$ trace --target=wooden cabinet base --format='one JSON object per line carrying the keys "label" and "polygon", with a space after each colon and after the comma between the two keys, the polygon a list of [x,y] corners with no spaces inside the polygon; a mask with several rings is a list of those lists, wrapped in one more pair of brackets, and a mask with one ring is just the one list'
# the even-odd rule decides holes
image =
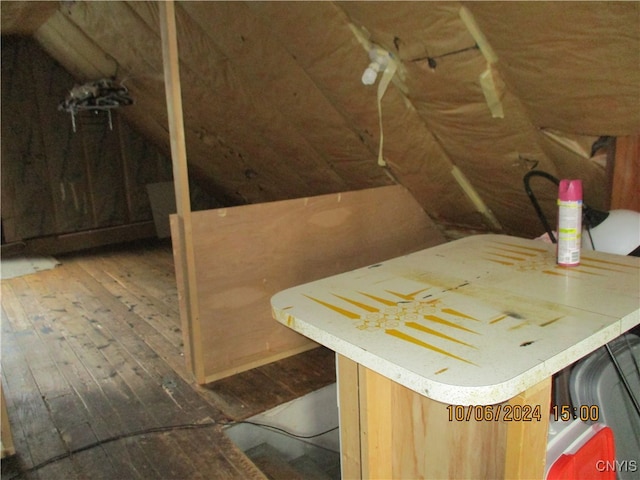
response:
{"label": "wooden cabinet base", "polygon": [[[457,407],[434,401],[338,354],[338,387],[342,457],[343,479],[413,479],[417,478],[476,479],[542,479],[544,475],[551,389],[551,378],[547,379],[497,407]],[[523,416],[532,420],[522,420]]]}

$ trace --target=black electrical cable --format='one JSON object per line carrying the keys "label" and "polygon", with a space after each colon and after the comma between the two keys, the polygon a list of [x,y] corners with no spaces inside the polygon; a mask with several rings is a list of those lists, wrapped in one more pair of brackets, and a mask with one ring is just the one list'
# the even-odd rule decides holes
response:
{"label": "black electrical cable", "polygon": [[454,55],[465,52],[471,50],[475,50],[473,49],[479,50],[479,47],[476,43],[474,46],[442,54],[437,56],[431,57],[427,57],[428,64],[430,68],[434,69],[438,66],[436,60],[442,58],[449,56]]}
{"label": "black electrical cable", "polygon": [[155,427],[113,436],[78,448],[53,457],[25,470],[24,470],[5,480],[12,480],[41,469],[51,464],[65,459],[82,452],[116,441],[128,438],[154,433],[161,433],[169,431],[204,428],[219,425],[226,425],[216,422],[209,422],[197,424],[193,423],[161,427]]}
{"label": "black electrical cable", "polygon": [[[306,436],[293,433],[279,427],[245,420],[246,421],[235,421],[224,423],[212,421],[213,422],[183,424],[160,427],[155,427],[113,436],[78,448],[53,457],[25,470],[19,472],[5,480],[12,480],[41,469],[49,465],[83,452],[110,443],[128,438],[155,433],[162,433],[172,431],[205,428],[216,426],[223,426],[228,427],[240,424],[247,424],[263,428],[272,430],[285,435],[303,440],[315,438],[326,434],[339,428],[337,426],[316,434]],[[319,445],[313,444],[314,446],[333,451]]]}
{"label": "black electrical cable", "polygon": [[557,243],[556,239],[550,226],[530,186],[530,179],[534,176],[540,176],[552,181],[559,186],[559,180],[555,177],[545,172],[538,170],[531,170],[524,175],[523,180],[526,192],[535,209],[537,214],[543,225],[552,243]]}
{"label": "black electrical cable", "polygon": [[282,433],[288,436],[294,437],[300,439],[309,439],[316,438],[336,430],[339,428],[338,426],[330,428],[322,432],[306,436],[292,433],[282,428],[266,424],[259,423],[250,421],[238,421],[228,425],[247,424],[252,425]]}
{"label": "black electrical cable", "polygon": [[434,56],[429,56],[421,57],[409,60],[409,61],[414,62],[419,62],[427,60],[429,67],[433,69],[437,68],[437,64],[436,60],[443,58],[448,56],[455,55],[466,52],[472,50],[479,50],[480,48],[478,44],[474,44],[473,46],[468,47],[453,51]]}
{"label": "black electrical cable", "polygon": [[[640,405],[637,400],[622,369],[609,344],[604,345],[614,365],[616,371],[626,391],[629,396],[638,415],[640,418]],[[630,353],[633,357],[633,353],[630,349]]]}
{"label": "black electrical cable", "polygon": [[338,430],[339,426],[333,427],[322,432],[315,434],[307,436],[300,435],[289,432],[281,428],[270,425],[264,424],[248,421],[239,421],[234,423],[234,425],[241,424],[247,424],[263,428],[274,431],[274,432],[293,437],[306,444],[315,447],[334,453],[339,453],[341,452],[310,442],[304,440],[318,437],[324,435],[333,431]]}
{"label": "black electrical cable", "polygon": [[596,251],[596,249],[591,232],[591,229],[587,224],[586,228],[589,239],[590,245],[591,243],[592,250]]}
{"label": "black electrical cable", "polygon": [[[631,353],[631,358],[634,364],[637,375],[640,380],[640,366],[636,357],[633,353]],[[629,341],[629,336],[625,333],[623,336],[626,345],[630,353],[631,352],[632,352],[632,347]]]}

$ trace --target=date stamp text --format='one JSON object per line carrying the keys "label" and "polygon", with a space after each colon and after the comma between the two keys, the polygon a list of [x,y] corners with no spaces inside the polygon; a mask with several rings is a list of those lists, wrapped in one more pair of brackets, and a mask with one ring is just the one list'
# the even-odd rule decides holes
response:
{"label": "date stamp text", "polygon": [[526,404],[522,405],[500,404],[494,405],[447,405],[448,419],[451,422],[464,422],[478,421],[495,422],[499,421],[506,422],[528,422],[541,421],[542,417],[542,409],[540,405],[532,405]]}

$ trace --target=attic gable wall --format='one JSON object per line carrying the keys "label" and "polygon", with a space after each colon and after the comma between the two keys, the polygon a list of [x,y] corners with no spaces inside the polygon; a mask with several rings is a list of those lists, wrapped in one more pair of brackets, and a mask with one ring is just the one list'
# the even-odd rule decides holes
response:
{"label": "attic gable wall", "polygon": [[152,214],[146,188],[147,184],[171,180],[171,161],[142,138],[115,112],[112,119],[113,130],[105,113],[83,112],[76,117],[77,131],[73,131],[69,114],[57,110],[56,98],[62,100],[72,79],[59,65],[44,53],[32,38],[5,35],[2,42],[2,214],[3,238],[7,243],[48,236],[125,225],[151,223],[149,230],[153,235]]}

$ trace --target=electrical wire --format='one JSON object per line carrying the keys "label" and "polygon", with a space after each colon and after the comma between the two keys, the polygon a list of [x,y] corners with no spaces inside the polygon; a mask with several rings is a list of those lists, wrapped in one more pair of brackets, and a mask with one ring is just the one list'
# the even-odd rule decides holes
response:
{"label": "electrical wire", "polygon": [[556,239],[550,226],[530,186],[530,181],[531,177],[536,176],[544,177],[559,186],[559,180],[550,174],[539,170],[532,170],[527,172],[523,178],[525,189],[528,196],[552,243],[557,243]]}
{"label": "electrical wire", "polygon": [[309,444],[322,449],[334,452],[334,450],[309,442],[304,442],[304,440],[311,439],[324,435],[338,429],[338,426],[326,430],[312,435],[299,435],[282,428],[271,425],[245,420],[241,421],[223,422],[214,421],[203,423],[192,423],[150,428],[132,432],[121,434],[106,438],[50,458],[34,466],[16,473],[14,475],[2,480],[13,480],[27,475],[59,461],[69,458],[75,455],[113,442],[125,439],[149,434],[169,432],[173,431],[206,428],[216,426],[220,426],[229,427],[241,424],[247,424],[271,430],[284,435],[299,439],[304,443]]}
{"label": "electrical wire", "polygon": [[239,421],[234,423],[234,425],[241,424],[243,423],[271,430],[277,433],[293,437],[297,439],[302,443],[327,451],[334,453],[340,453],[340,452],[324,446],[314,443],[306,441],[305,440],[319,437],[326,434],[339,429],[339,426],[333,427],[319,433],[307,436],[300,435],[289,432],[281,428],[270,425],[264,424],[248,421]]}
{"label": "electrical wire", "polygon": [[19,472],[5,480],[12,480],[41,469],[49,465],[65,459],[77,454],[117,441],[128,438],[155,433],[161,433],[170,431],[181,430],[204,428],[223,424],[216,422],[208,422],[206,423],[198,423],[184,424],[160,427],[155,427],[113,436],[92,443],[50,458],[34,466]]}
{"label": "electrical wire", "polygon": [[429,56],[421,57],[409,60],[409,61],[414,62],[419,62],[427,60],[428,64],[431,69],[435,69],[437,66],[437,60],[448,56],[455,55],[466,52],[472,50],[479,50],[480,48],[477,43],[472,46],[449,52],[434,56]]}
{"label": "electrical wire", "polygon": [[[640,366],[637,359],[635,355],[631,354],[631,358],[634,364],[636,372],[638,376],[639,379],[640,377]],[[632,347],[629,341],[629,336],[625,333],[623,336],[626,345],[629,351],[632,352]]]}
{"label": "electrical wire", "polygon": [[232,425],[243,424],[247,424],[271,430],[293,437],[300,439],[311,439],[316,438],[336,430],[339,428],[338,426],[330,428],[322,432],[306,436],[292,433],[282,428],[266,424],[259,423],[250,421],[239,421],[231,423]]}
{"label": "electrical wire", "polygon": [[[604,345],[614,365],[616,371],[629,397],[632,402],[635,409],[640,418],[640,405],[633,392],[627,378],[622,369],[609,344]],[[633,352],[629,350],[632,357],[633,357]]]}
{"label": "electrical wire", "polygon": [[589,239],[590,245],[591,243],[592,250],[596,251],[595,245],[593,239],[590,226],[588,226],[587,224],[586,229]]}

